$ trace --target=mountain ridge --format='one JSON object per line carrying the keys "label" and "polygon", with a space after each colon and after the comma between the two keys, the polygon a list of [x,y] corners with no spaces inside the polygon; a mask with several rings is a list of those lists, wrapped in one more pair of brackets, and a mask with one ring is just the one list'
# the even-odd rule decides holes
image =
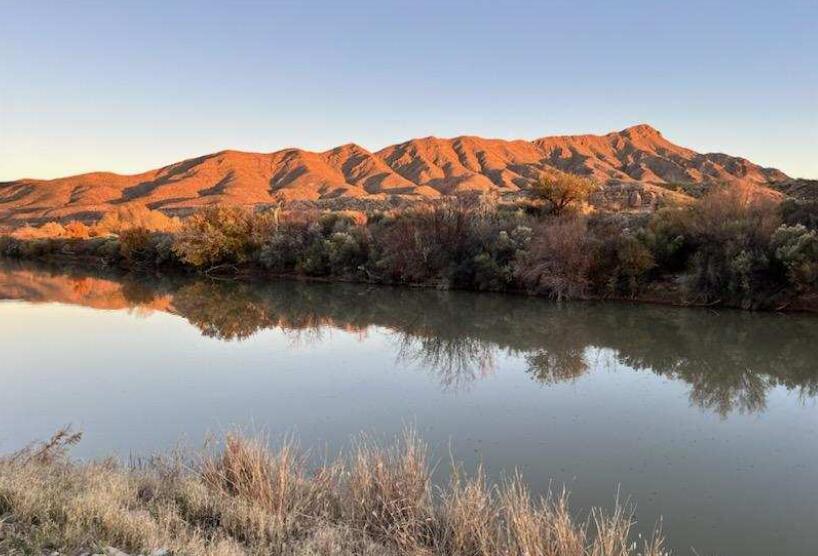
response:
{"label": "mountain ridge", "polygon": [[781,195],[773,189],[792,179],[778,169],[762,167],[746,159],[721,153],[699,153],[668,141],[661,132],[645,123],[604,134],[547,136],[529,141],[495,139],[466,135],[449,138],[430,136],[408,140],[373,152],[352,142],[319,153],[291,147],[267,154],[227,150],[196,157],[137,174],[126,175],[109,172],[94,172],[49,180],[25,179],[0,183],[0,222],[11,223],[96,218],[118,206],[136,203],[171,213],[189,211],[209,204],[267,205],[285,202],[342,200],[378,201],[393,197],[409,200],[420,200],[472,191],[510,196],[521,195],[542,175],[564,172],[590,177],[605,185],[602,197],[630,208],[650,207],[662,200],[679,200],[689,196],[679,184],[704,187],[721,182],[745,184],[769,189],[771,195]]}

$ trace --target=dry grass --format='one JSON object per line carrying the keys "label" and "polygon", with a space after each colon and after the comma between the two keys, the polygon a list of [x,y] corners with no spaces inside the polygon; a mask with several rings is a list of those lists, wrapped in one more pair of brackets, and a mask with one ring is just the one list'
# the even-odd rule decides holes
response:
{"label": "dry grass", "polygon": [[391,446],[383,447],[369,441],[359,441],[349,455],[331,463],[309,467],[306,454],[290,441],[272,452],[264,441],[230,434],[219,452],[208,452],[192,464],[190,458],[159,458],[137,466],[125,466],[112,460],[79,464],[68,459],[65,450],[79,439],[64,430],[49,441],[0,459],[0,554],[71,553],[114,546],[134,554],[165,547],[174,554],[209,555],[269,554],[295,556],[407,555],[508,556],[658,556],[666,554],[660,532],[639,547],[632,539],[633,517],[626,504],[617,504],[612,513],[595,510],[585,519],[577,522],[568,509],[566,494],[534,500],[519,475],[498,485],[489,484],[481,470],[469,477],[457,466],[447,487],[433,488],[425,446],[411,430]]}

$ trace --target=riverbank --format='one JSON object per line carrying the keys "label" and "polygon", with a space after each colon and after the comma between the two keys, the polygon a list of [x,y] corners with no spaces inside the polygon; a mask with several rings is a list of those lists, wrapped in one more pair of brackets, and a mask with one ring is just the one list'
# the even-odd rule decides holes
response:
{"label": "riverbank", "polygon": [[619,503],[610,511],[595,509],[579,520],[569,509],[565,492],[537,500],[528,491],[521,477],[513,475],[499,485],[489,484],[480,472],[469,477],[456,467],[447,486],[434,489],[424,443],[410,430],[388,447],[361,439],[345,457],[315,466],[308,465],[308,454],[289,442],[272,451],[264,440],[228,434],[218,450],[209,449],[193,456],[170,454],[126,465],[113,460],[79,462],[69,459],[68,451],[81,437],[62,430],[49,440],[0,459],[0,551],[4,554],[75,554],[121,550],[130,554],[238,555],[249,554],[299,555],[400,555],[404,554],[497,556],[527,554],[547,556],[626,555],[658,556],[666,554],[659,530],[651,539],[632,538],[634,519],[629,505]]}
{"label": "riverbank", "polygon": [[157,213],[125,213],[91,228],[78,223],[23,230],[0,238],[0,256],[136,271],[194,273],[220,279],[281,277],[451,289],[524,293],[557,299],[623,300],[689,306],[720,306],[759,310],[818,310],[818,217],[818,204],[792,200],[780,204],[736,190],[722,189],[689,206],[662,209],[654,213],[545,214],[529,206],[503,205],[483,200],[451,200],[390,213],[272,211],[253,213],[234,207],[208,207],[181,222]]}

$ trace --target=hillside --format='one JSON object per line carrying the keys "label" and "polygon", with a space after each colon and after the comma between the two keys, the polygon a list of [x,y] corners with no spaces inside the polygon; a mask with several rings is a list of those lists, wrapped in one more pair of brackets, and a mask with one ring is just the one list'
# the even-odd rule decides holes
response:
{"label": "hillside", "polygon": [[494,192],[507,196],[523,193],[540,174],[560,171],[588,176],[606,185],[596,202],[618,208],[647,209],[663,199],[681,200],[719,182],[742,183],[769,188],[770,195],[778,195],[792,179],[780,171],[757,165],[745,159],[718,153],[701,154],[668,141],[658,130],[644,124],[607,134],[545,137],[531,141],[511,141],[464,136],[448,139],[425,137],[390,146],[374,153],[352,143],[319,153],[290,148],[269,154],[228,151],[202,156],[136,175],[122,175],[100,172],[50,180],[23,179],[0,184],[0,222],[9,225],[47,220],[94,219],[118,206],[134,203],[177,214],[210,204],[270,205],[281,202],[343,200],[426,199],[469,191]]}

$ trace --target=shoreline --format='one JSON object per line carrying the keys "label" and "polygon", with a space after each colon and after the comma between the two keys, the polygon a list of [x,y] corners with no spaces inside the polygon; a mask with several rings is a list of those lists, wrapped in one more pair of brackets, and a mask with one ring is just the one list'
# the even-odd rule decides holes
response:
{"label": "shoreline", "polygon": [[682,294],[664,295],[654,289],[649,293],[633,297],[612,295],[600,296],[588,295],[560,300],[521,289],[487,290],[430,283],[394,282],[385,282],[352,278],[311,276],[295,273],[277,273],[256,267],[246,267],[235,273],[215,274],[183,267],[147,268],[131,269],[107,265],[103,259],[92,257],[77,257],[68,255],[52,254],[45,257],[23,258],[0,256],[0,261],[46,266],[50,271],[63,272],[84,272],[90,274],[112,272],[116,277],[135,276],[160,277],[168,276],[181,278],[256,284],[262,284],[271,280],[279,280],[310,283],[333,283],[394,288],[468,292],[476,294],[508,295],[541,299],[555,303],[611,303],[629,305],[648,305],[669,307],[675,309],[727,310],[745,312],[793,314],[818,314],[818,295],[788,303],[781,307],[744,308],[738,305],[719,302],[695,302],[683,300]]}
{"label": "shoreline", "polygon": [[131,207],[109,215],[92,227],[78,222],[47,224],[0,237],[0,257],[50,261],[54,264],[118,268],[129,271],[194,273],[218,280],[278,278],[528,294],[560,301],[574,299],[658,304],[670,306],[801,312],[818,312],[818,212],[818,205],[793,200],[777,203],[748,191],[722,188],[714,191],[690,206],[665,208],[645,214],[545,210],[545,206],[505,206],[486,198],[457,200],[393,213],[267,211],[254,213],[238,207],[209,206],[181,221],[146,208]]}

